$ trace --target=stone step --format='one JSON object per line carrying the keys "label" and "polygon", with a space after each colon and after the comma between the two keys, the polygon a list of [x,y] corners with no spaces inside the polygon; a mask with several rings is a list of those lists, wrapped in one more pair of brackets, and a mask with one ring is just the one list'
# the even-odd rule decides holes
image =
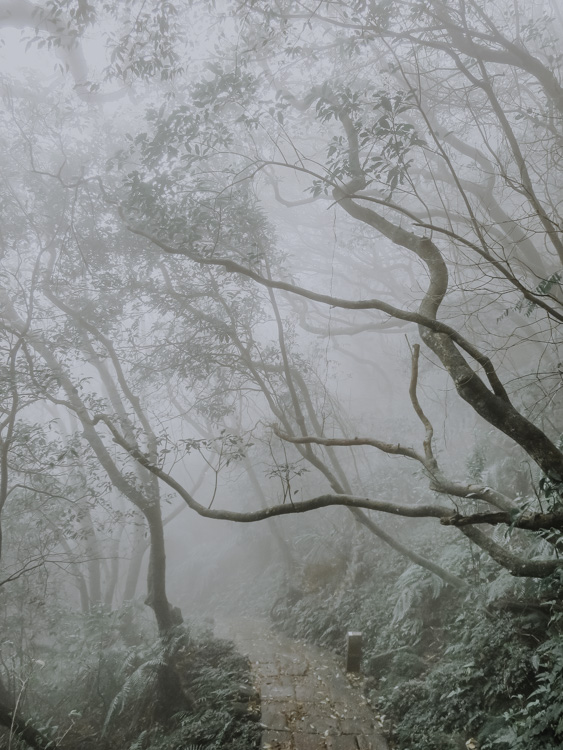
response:
{"label": "stone step", "polygon": [[[362,688],[362,677],[355,675],[349,676],[344,673],[342,664],[331,654],[300,641],[291,640],[272,630],[268,623],[255,620],[238,620],[227,625],[228,637],[234,640],[238,647],[250,659],[256,688],[261,696],[261,722],[264,728],[262,739],[263,750],[387,750],[387,743],[380,731],[376,715],[366,702]],[[223,635],[220,626],[217,635]]]}

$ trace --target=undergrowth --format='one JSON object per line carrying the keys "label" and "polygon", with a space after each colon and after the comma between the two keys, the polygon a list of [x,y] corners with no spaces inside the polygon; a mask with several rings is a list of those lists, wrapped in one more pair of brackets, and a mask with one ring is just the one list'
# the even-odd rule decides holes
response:
{"label": "undergrowth", "polygon": [[[36,647],[36,661],[40,666],[27,679],[24,708],[45,736],[54,741],[61,750],[94,750],[257,750],[260,745],[260,729],[254,714],[248,711],[251,678],[248,660],[237,652],[232,643],[215,638],[211,632],[191,626],[180,626],[164,641],[156,636],[152,627],[141,627],[123,637],[123,619],[129,619],[127,611],[108,613],[101,610],[87,615],[50,614],[59,626],[59,641],[68,648],[55,650],[49,643]],[[182,691],[188,699],[184,707],[164,718],[159,711],[159,681],[170,666],[178,676]],[[21,750],[26,747],[7,731],[0,734],[0,747]],[[10,686],[9,664],[4,656],[0,661],[4,682]],[[136,611],[135,623],[143,622]]]}
{"label": "undergrowth", "polygon": [[563,747],[563,643],[562,582],[555,577],[545,581],[517,580],[505,573],[483,555],[472,556],[452,544],[433,557],[440,564],[473,584],[469,593],[453,589],[437,577],[392,555],[369,554],[366,560],[374,574],[364,579],[351,581],[343,595],[335,596],[336,583],[310,592],[299,591],[294,582],[279,597],[270,611],[275,624],[294,637],[300,637],[343,654],[346,631],[359,629],[364,635],[364,666],[368,696],[381,718],[392,749],[399,750],[454,750],[474,747],[483,750],[555,750]]}
{"label": "undergrowth", "polygon": [[[111,704],[105,723],[105,732],[109,748],[128,748],[132,750],[170,750],[174,748],[191,748],[199,750],[251,750],[260,746],[260,729],[248,711],[248,705],[240,699],[241,691],[250,687],[250,676],[248,660],[239,654],[232,643],[214,638],[209,631],[197,631],[180,627],[164,647],[160,641],[148,647],[143,655],[137,653],[133,661],[130,656],[126,664],[123,685]],[[156,721],[151,713],[159,668],[170,663],[174,664],[184,692],[189,698],[190,708],[177,713],[165,722]]]}

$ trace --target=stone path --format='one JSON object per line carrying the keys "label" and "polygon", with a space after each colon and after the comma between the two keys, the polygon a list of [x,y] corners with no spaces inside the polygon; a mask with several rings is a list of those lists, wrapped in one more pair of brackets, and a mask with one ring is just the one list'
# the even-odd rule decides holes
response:
{"label": "stone path", "polygon": [[342,667],[332,655],[299,641],[291,640],[275,632],[264,622],[249,620],[237,621],[217,628],[217,635],[234,640],[240,650],[250,658],[255,679],[255,684],[261,695],[261,721],[264,726],[263,739],[263,750],[387,750],[387,743],[376,726],[374,713],[366,703],[361,686],[361,678],[343,675]]}

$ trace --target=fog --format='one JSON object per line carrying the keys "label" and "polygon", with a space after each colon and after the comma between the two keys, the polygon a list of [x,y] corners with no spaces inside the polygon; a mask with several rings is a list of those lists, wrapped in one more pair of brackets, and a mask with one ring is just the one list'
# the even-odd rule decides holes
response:
{"label": "fog", "polygon": [[[558,0],[397,0],[307,3],[290,0],[199,2],[63,0],[1,0],[0,5],[1,166],[0,197],[0,595],[3,638],[0,644],[0,748],[219,749],[556,750],[563,741],[561,594],[563,487],[561,352],[562,288],[563,10]],[[347,633],[363,642],[359,676],[345,677]]]}

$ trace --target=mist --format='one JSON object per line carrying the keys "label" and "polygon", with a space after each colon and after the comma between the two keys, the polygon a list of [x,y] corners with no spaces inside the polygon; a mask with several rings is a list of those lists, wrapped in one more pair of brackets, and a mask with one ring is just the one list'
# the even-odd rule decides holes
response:
{"label": "mist", "polygon": [[0,748],[46,750],[220,750],[557,750],[563,743],[561,536],[563,528],[562,355],[563,11],[559,0],[392,0],[319,3],[251,0],[177,3],[160,0],[1,0],[0,9],[1,124],[0,237]]}

